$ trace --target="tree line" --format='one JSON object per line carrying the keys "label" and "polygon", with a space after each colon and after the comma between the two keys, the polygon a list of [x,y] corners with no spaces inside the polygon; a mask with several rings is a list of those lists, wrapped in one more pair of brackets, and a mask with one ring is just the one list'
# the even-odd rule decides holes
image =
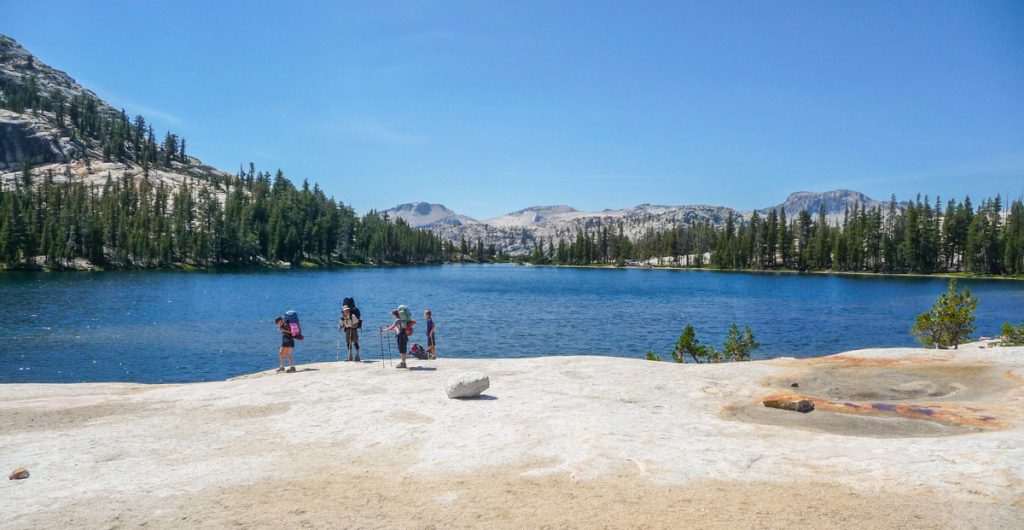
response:
{"label": "tree line", "polygon": [[33,177],[30,162],[24,160],[18,180],[0,189],[0,268],[63,267],[80,258],[105,267],[165,267],[175,265],[262,265],[272,262],[333,264],[340,263],[434,263],[449,260],[492,259],[496,252],[485,253],[481,244],[474,255],[464,242],[462,248],[374,211],[358,218],[352,208],[325,195],[319,187],[304,181],[299,189],[281,173],[257,172],[252,164],[233,177],[212,173],[178,186],[148,180],[150,167],[183,168],[193,163],[186,153],[186,139],[168,131],[159,142],[153,128],[141,115],[130,120],[125,110],[116,111],[86,92],[68,98],[61,90],[41,91],[34,75],[23,82],[0,76],[0,106],[17,112],[30,112],[58,129],[62,134],[88,149],[99,149],[103,161],[128,163],[140,167],[139,174],[127,173],[116,179],[109,175],[102,186],[70,181],[55,184],[52,172]]}
{"label": "tree line", "polygon": [[349,206],[326,196],[320,188],[305,181],[298,188],[281,173],[255,172],[250,164],[250,171],[224,180],[222,186],[200,181],[173,187],[128,174],[116,179],[109,176],[103,186],[74,182],[55,182],[51,173],[34,185],[27,175],[0,192],[0,265],[6,268],[62,267],[79,258],[106,267],[164,267],[176,265],[216,266],[229,265],[258,266],[273,262],[329,264],[353,263],[394,264],[436,263],[456,258],[458,249],[427,231],[415,229],[403,221],[372,211],[360,217]]}
{"label": "tree line", "polygon": [[784,208],[772,209],[765,214],[753,213],[749,220],[730,214],[721,227],[709,222],[677,226],[664,230],[651,230],[634,241],[623,235],[621,227],[601,226],[589,231],[580,230],[574,240],[539,241],[529,259],[532,263],[568,265],[616,264],[662,257],[686,257],[679,265],[736,270],[760,270],[839,271],[889,273],[915,273],[964,272],[987,275],[1024,275],[1024,203],[1018,198],[1006,210],[999,195],[974,206],[971,199],[930,202],[927,197],[901,204],[893,198],[885,205],[871,208],[858,204],[846,210],[841,221],[829,223],[823,204],[815,216],[805,209],[790,218]]}

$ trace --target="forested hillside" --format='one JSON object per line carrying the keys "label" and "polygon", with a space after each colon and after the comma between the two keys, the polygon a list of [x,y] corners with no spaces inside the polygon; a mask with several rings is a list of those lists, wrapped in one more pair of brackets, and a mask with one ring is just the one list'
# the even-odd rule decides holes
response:
{"label": "forested hillside", "polygon": [[401,221],[392,221],[373,212],[358,218],[351,208],[326,196],[319,188],[305,183],[298,189],[279,172],[272,179],[268,173],[252,173],[223,182],[224,201],[220,200],[209,185],[183,185],[172,191],[168,186],[129,179],[110,180],[100,187],[78,183],[54,183],[48,178],[36,185],[17,186],[0,192],[0,261],[9,267],[30,266],[64,267],[74,265],[75,260],[86,260],[93,264],[116,267],[163,267],[175,265],[220,266],[227,265],[263,265],[269,262],[333,264],[348,263],[437,263],[454,250],[430,233],[412,228]]}
{"label": "forested hillside", "polygon": [[373,212],[358,218],[353,209],[304,181],[299,189],[278,170],[274,177],[253,167],[234,175],[207,166],[187,153],[187,141],[168,130],[159,142],[152,126],[140,115],[131,119],[76,83],[66,74],[46,66],[11,39],[0,34],[0,268],[139,267],[370,263],[434,263],[449,257],[455,248],[430,234]]}

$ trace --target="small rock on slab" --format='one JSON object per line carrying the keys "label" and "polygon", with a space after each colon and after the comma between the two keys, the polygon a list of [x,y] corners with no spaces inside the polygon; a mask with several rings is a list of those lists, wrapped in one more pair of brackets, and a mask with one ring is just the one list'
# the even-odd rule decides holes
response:
{"label": "small rock on slab", "polygon": [[480,372],[464,372],[450,379],[446,387],[446,394],[450,399],[476,397],[489,387],[489,379],[487,375]]}
{"label": "small rock on slab", "polygon": [[767,399],[762,402],[765,407],[795,411],[803,413],[808,413],[815,409],[812,401],[805,399],[801,399],[784,398],[780,399]]}
{"label": "small rock on slab", "polygon": [[18,480],[25,479],[29,477],[29,473],[27,469],[23,467],[18,467],[11,472],[9,476],[9,480]]}

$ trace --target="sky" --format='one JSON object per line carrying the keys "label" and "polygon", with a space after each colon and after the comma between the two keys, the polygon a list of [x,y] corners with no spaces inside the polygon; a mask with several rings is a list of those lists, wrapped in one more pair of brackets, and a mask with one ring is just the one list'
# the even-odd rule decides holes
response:
{"label": "sky", "polygon": [[439,202],[460,213],[483,219],[534,205],[567,204],[586,211],[642,204],[718,204],[747,209],[780,204],[790,192],[850,188],[880,199],[926,194],[945,198],[1024,194],[1024,1],[695,2],[425,1],[324,2],[132,1],[71,2],[0,0],[0,29],[46,63],[65,72],[115,106],[150,119],[159,133],[168,129],[186,138],[190,154],[230,172],[251,161],[261,170],[281,170],[298,183],[305,178],[361,212],[417,201]]}

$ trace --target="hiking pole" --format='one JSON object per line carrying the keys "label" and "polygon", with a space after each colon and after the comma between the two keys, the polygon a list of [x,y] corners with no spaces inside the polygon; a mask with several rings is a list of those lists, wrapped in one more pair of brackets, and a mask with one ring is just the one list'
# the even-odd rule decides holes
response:
{"label": "hiking pole", "polygon": [[343,308],[339,315],[337,331],[336,340],[337,345],[336,354],[336,362],[340,362],[341,338],[342,329],[341,325],[343,314]]}
{"label": "hiking pole", "polygon": [[380,347],[380,352],[382,364],[382,369],[385,368],[384,359],[384,352],[383,337],[383,333],[379,331]]}

